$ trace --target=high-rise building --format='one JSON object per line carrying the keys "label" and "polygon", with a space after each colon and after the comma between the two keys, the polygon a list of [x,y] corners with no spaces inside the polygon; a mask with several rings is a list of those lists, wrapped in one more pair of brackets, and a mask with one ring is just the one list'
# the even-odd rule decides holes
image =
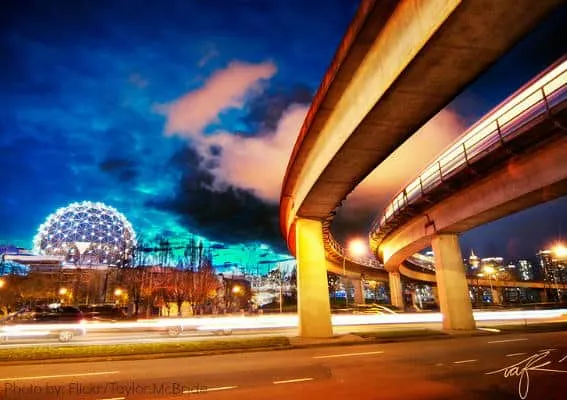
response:
{"label": "high-rise building", "polygon": [[563,294],[561,289],[567,281],[567,256],[564,251],[560,251],[556,249],[551,250],[542,250],[537,254],[543,277],[544,282],[548,288],[548,292],[553,297],[558,300],[562,298]]}
{"label": "high-rise building", "polygon": [[516,261],[514,265],[516,269],[516,276],[519,280],[524,281],[530,281],[534,280],[535,276],[534,272],[534,268],[531,261],[525,259],[521,259]]}
{"label": "high-rise building", "polygon": [[543,274],[544,281],[552,283],[567,283],[567,257],[563,257],[557,256],[553,250],[543,250],[538,253],[538,257]]}
{"label": "high-rise building", "polygon": [[469,257],[468,263],[469,265],[469,269],[471,273],[476,274],[480,265],[480,258],[475,254],[473,249],[471,249],[471,253]]}

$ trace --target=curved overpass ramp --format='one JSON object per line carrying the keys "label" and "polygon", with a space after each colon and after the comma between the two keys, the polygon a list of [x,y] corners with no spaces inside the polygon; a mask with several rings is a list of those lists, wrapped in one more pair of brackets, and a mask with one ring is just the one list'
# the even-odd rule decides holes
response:
{"label": "curved overpass ramp", "polygon": [[326,338],[332,334],[326,275],[327,264],[322,233],[323,222],[331,219],[334,211],[359,182],[408,138],[525,35],[556,7],[561,4],[562,0],[426,0],[368,0],[362,2],[360,8],[348,29],[314,99],[293,150],[283,182],[280,205],[280,219],[281,229],[291,251],[298,259],[298,303],[300,335]]}
{"label": "curved overpass ramp", "polygon": [[439,298],[445,326],[452,329],[464,329],[474,327],[467,282],[457,235],[467,230],[526,208],[567,194],[567,90],[567,57],[564,57],[514,94],[471,128],[395,197],[387,207],[384,216],[376,223],[370,235],[371,247],[384,262],[386,269],[393,271],[401,269],[408,274],[402,263],[416,252],[432,244],[436,260],[436,279],[439,289]]}

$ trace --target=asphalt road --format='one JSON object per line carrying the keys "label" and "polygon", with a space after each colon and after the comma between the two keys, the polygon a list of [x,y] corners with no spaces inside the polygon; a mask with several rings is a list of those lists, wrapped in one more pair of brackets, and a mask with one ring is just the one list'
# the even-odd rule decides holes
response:
{"label": "asphalt road", "polygon": [[36,365],[0,366],[0,398],[4,400],[67,399],[108,399],[119,400],[142,399],[225,399],[238,400],[261,399],[429,399],[433,400],[500,399],[565,399],[567,395],[567,332],[512,335],[486,335],[475,337],[384,344],[323,347],[305,349],[147,360],[110,361]]}

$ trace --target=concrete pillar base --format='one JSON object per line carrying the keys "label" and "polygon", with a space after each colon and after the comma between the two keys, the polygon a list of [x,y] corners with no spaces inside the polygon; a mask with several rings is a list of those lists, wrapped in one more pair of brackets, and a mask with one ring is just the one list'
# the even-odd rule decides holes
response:
{"label": "concrete pillar base", "polygon": [[435,236],[432,241],[433,252],[435,256],[436,276],[440,306],[443,317],[443,329],[448,330],[474,330],[476,325],[473,317],[471,300],[470,299],[468,285],[465,274],[465,270],[457,236],[456,234],[441,234]]}
{"label": "concrete pillar base", "polygon": [[297,281],[298,314],[299,326],[299,336],[306,338],[326,338],[333,337],[327,276],[327,269],[321,222],[319,221],[299,218],[295,223],[296,237]]}
{"label": "concrete pillar base", "polygon": [[432,286],[432,293],[434,300],[437,305],[439,305],[439,297],[438,288],[436,286]]}
{"label": "concrete pillar base", "polygon": [[401,277],[399,272],[389,272],[389,278],[390,298],[392,306],[396,307],[403,310],[404,308],[403,294],[402,291]]}
{"label": "concrete pillar base", "polygon": [[365,302],[364,287],[363,280],[361,279],[353,279],[351,282],[354,288],[354,304],[364,304]]}
{"label": "concrete pillar base", "polygon": [[502,299],[501,290],[494,288],[496,289],[492,289],[491,293],[493,302],[493,304],[499,305],[502,304]]}

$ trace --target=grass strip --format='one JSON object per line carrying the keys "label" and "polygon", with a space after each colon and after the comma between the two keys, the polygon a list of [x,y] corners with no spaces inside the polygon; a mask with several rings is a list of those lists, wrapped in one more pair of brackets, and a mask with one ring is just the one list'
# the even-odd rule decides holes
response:
{"label": "grass strip", "polygon": [[442,337],[449,336],[443,332],[438,330],[422,329],[416,329],[414,330],[395,330],[381,331],[359,332],[353,333],[353,335],[356,335],[368,340],[382,340],[405,339],[424,337]]}
{"label": "grass strip", "polygon": [[0,349],[0,362],[13,361],[24,361],[71,358],[105,357],[135,355],[164,354],[236,350],[242,350],[259,348],[284,348],[290,346],[289,338],[283,337],[267,337],[265,338],[221,340],[199,341],[192,341],[172,343],[136,343],[105,345],[63,346],[38,347],[32,348]]}

